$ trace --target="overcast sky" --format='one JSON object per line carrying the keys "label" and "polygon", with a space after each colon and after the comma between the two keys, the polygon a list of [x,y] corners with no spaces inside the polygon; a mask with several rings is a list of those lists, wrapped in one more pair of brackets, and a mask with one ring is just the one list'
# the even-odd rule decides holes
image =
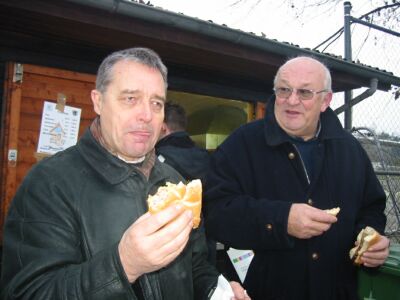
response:
{"label": "overcast sky", "polygon": [[[328,4],[322,7],[306,7],[305,3],[314,3],[314,0],[294,0],[294,8],[285,1],[267,0],[213,0],[191,1],[173,0],[150,0],[152,4],[168,10],[205,20],[210,20],[220,25],[225,24],[230,27],[259,35],[263,34],[267,38],[295,44],[305,48],[313,48],[329,37],[344,25],[344,14],[343,1],[336,5]],[[400,38],[381,33],[376,30],[372,30],[363,25],[352,24],[352,35],[353,60],[358,60],[363,63],[384,70],[392,72],[400,77]],[[393,134],[400,135],[400,99],[394,102],[389,93],[377,93],[373,99],[368,99],[358,105],[354,111],[354,126],[368,126],[379,131],[384,131]],[[352,0],[352,17],[358,17],[370,11],[378,5],[382,4],[382,0]],[[344,56],[344,44],[342,36],[324,51],[328,53]],[[340,106],[343,100],[343,95],[337,95],[334,99],[333,108]],[[354,91],[354,96],[359,95],[363,90]],[[322,46],[317,50],[323,50]]]}
{"label": "overcast sky", "polygon": [[[324,5],[322,8],[306,6],[304,0],[294,1],[294,7],[288,4],[287,1],[265,0],[211,0],[193,1],[171,0],[151,0],[150,2],[155,5],[176,12],[180,12],[186,15],[199,18],[205,20],[211,20],[216,23],[229,25],[229,27],[259,34],[263,32],[268,38],[291,42],[302,47],[314,47],[341,27],[343,26],[344,14],[343,4],[332,5]],[[369,0],[351,0],[352,8],[352,16],[357,17],[373,9],[373,1]],[[309,3],[315,1],[306,1]]]}

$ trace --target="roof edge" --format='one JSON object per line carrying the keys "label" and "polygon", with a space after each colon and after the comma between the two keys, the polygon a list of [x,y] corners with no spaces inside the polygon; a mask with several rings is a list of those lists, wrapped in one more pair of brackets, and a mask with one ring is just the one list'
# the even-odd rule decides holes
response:
{"label": "roof edge", "polygon": [[287,43],[269,39],[257,35],[207,21],[166,10],[152,6],[127,0],[65,0],[67,1],[108,11],[109,12],[123,15],[168,26],[206,36],[257,49],[291,57],[302,55],[313,56],[322,60],[330,67],[338,71],[349,72],[368,79],[376,78],[381,83],[385,85],[392,85],[400,87],[400,78],[394,75],[390,72],[380,70],[375,68],[344,60],[344,59]]}

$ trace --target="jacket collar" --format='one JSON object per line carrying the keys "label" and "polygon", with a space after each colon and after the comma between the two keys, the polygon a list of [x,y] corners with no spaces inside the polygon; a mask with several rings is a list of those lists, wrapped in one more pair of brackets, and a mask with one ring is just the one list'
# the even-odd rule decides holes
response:
{"label": "jacket collar", "polygon": [[112,184],[117,184],[125,180],[134,172],[139,173],[148,178],[151,171],[155,163],[155,155],[154,150],[147,154],[146,158],[142,164],[137,166],[125,162],[113,155],[102,146],[95,138],[88,127],[77,144],[77,148],[84,159],[96,172],[108,182]]}
{"label": "jacket collar", "polygon": [[187,132],[183,131],[178,131],[170,134],[160,139],[156,145],[156,150],[158,147],[171,146],[172,146],[184,148],[189,148],[194,147],[194,143],[191,139]]}
{"label": "jacket collar", "polygon": [[[275,100],[271,99],[267,104],[267,108],[264,119],[264,131],[267,144],[271,146],[275,146],[280,144],[285,143],[290,141],[290,136],[281,128],[277,122],[274,114],[274,110]],[[318,139],[322,141],[325,140],[342,138],[345,136],[345,132],[339,120],[336,115],[330,107],[328,107],[327,110],[320,115],[320,123],[321,127],[319,132]]]}

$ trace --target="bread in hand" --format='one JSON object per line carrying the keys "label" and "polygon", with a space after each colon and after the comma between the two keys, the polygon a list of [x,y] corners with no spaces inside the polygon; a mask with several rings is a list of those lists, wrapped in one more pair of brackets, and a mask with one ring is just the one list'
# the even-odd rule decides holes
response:
{"label": "bread in hand", "polygon": [[202,199],[202,185],[200,179],[195,180],[191,181],[186,185],[180,181],[177,185],[169,182],[164,186],[159,187],[155,195],[150,195],[147,200],[150,213],[156,213],[175,203],[179,203],[183,205],[185,209],[190,209],[193,214],[193,228],[197,228],[200,223],[200,219]]}
{"label": "bread in hand", "polygon": [[327,209],[324,211],[331,215],[336,216],[337,216],[337,215],[340,211],[340,207],[335,207],[337,208]]}
{"label": "bread in hand", "polygon": [[370,247],[378,242],[380,238],[380,234],[373,228],[368,226],[363,229],[360,232],[357,237],[357,245],[351,249],[349,253],[350,257],[356,265],[360,265],[362,264],[361,257],[363,253],[367,251]]}

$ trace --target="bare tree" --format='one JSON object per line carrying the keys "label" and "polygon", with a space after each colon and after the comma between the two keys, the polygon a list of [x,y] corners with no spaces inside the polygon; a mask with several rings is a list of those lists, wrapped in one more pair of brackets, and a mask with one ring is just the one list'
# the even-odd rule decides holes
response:
{"label": "bare tree", "polygon": [[[400,29],[400,0],[377,0],[376,8],[365,14],[359,17],[360,19],[394,30]],[[343,1],[341,0],[306,0],[302,1],[296,0],[281,0],[292,14],[295,18],[299,19],[303,18],[307,20],[309,11],[314,11],[315,8],[319,8],[323,12],[327,13],[333,9],[336,9],[338,5],[342,5]],[[255,9],[259,4],[271,0],[233,0],[230,5],[232,7],[244,4],[250,4],[250,10]]]}
{"label": "bare tree", "polygon": [[[312,19],[312,15],[315,14],[316,8],[320,14],[328,14],[342,5],[343,1],[341,0],[305,0],[301,1],[297,0],[282,0],[280,4],[286,6],[287,10],[292,16],[300,21],[303,25]],[[400,30],[400,0],[376,0],[376,7],[372,10],[358,17],[359,19],[370,23],[376,25],[387,28],[394,31]],[[323,52],[343,34],[343,27],[312,49],[319,50]],[[247,4],[250,8],[249,13],[262,3],[267,2],[272,0],[235,0],[228,6],[233,7]]]}

